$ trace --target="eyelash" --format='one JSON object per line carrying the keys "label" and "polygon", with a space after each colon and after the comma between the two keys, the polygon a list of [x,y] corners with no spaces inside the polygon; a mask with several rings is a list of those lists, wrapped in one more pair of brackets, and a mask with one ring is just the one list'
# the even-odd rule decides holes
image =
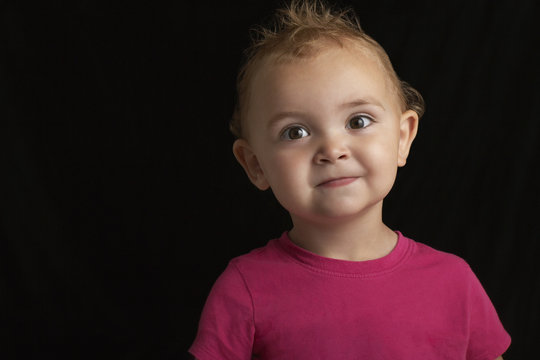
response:
{"label": "eyelash", "polygon": [[[310,132],[304,127],[300,125],[293,125],[286,128],[282,131],[280,135],[280,139],[285,140],[297,140],[305,137],[310,135]],[[363,129],[371,125],[375,121],[371,116],[364,114],[356,114],[347,121],[346,128],[353,130],[358,130]],[[358,119],[362,119],[363,126],[359,128],[355,128],[350,125],[352,120]],[[302,136],[293,138],[291,136],[291,131],[297,129],[302,132]]]}
{"label": "eyelash", "polygon": [[[346,127],[349,129],[356,130],[363,129],[371,125],[374,121],[374,120],[371,116],[364,114],[357,114],[348,119]],[[351,122],[352,121],[356,119],[362,119],[363,126],[359,128],[357,128],[350,126]],[[365,119],[366,121],[367,119],[367,125],[366,123]]]}
{"label": "eyelash", "polygon": [[[309,135],[310,133],[303,127],[299,125],[292,125],[283,130],[280,136],[281,139],[286,140],[297,140]],[[291,138],[290,134],[293,129],[298,129],[302,131],[305,135],[298,138]]]}

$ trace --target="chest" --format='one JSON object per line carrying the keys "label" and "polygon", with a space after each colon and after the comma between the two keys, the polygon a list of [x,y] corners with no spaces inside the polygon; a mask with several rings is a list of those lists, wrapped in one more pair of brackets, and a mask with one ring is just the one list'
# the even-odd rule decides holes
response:
{"label": "chest", "polygon": [[333,358],[356,359],[394,359],[403,358],[426,359],[459,359],[465,357],[468,334],[467,326],[468,308],[461,289],[457,288],[444,279],[437,276],[419,281],[418,277],[402,275],[367,278],[339,278],[310,274],[297,277],[290,276],[275,282],[261,283],[254,292],[255,337],[254,352],[262,359],[324,359]]}

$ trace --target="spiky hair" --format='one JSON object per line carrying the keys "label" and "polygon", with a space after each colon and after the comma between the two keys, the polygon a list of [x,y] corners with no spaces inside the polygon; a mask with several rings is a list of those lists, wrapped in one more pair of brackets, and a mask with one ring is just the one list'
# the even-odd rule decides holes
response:
{"label": "spiky hair", "polygon": [[403,110],[414,110],[420,118],[424,112],[425,106],[424,101],[420,93],[404,81],[400,80],[395,72],[388,56],[383,48],[372,38],[365,33],[361,27],[357,17],[352,9],[336,10],[325,4],[320,0],[293,0],[289,5],[277,10],[270,26],[260,26],[252,30],[252,42],[245,52],[245,60],[239,72],[237,79],[237,101],[234,113],[230,122],[230,130],[237,138],[242,138],[244,134],[242,124],[252,78],[262,61],[271,58],[277,62],[311,57],[315,55],[331,42],[342,47],[349,44],[358,45],[362,49],[374,55],[389,77],[399,99]]}

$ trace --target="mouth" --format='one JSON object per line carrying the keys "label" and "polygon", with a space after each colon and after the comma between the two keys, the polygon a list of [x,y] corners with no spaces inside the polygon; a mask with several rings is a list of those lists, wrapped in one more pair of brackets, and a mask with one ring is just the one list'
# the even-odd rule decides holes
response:
{"label": "mouth", "polygon": [[347,185],[355,181],[358,177],[340,177],[338,178],[334,178],[327,180],[324,181],[317,185],[317,187],[323,187],[328,188],[335,187],[339,187]]}

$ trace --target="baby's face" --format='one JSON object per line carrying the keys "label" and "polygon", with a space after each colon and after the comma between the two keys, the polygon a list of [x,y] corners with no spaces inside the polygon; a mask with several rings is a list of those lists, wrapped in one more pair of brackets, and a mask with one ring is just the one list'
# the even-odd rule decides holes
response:
{"label": "baby's face", "polygon": [[358,50],[334,47],[310,59],[263,66],[253,78],[246,116],[246,140],[239,140],[235,145],[235,153],[255,185],[261,189],[271,188],[279,202],[289,211],[293,219],[316,221],[332,220],[366,213],[379,208],[394,182],[398,166],[404,165],[413,138],[416,132],[417,118],[412,111],[401,112],[399,101],[384,71],[373,58]]}

